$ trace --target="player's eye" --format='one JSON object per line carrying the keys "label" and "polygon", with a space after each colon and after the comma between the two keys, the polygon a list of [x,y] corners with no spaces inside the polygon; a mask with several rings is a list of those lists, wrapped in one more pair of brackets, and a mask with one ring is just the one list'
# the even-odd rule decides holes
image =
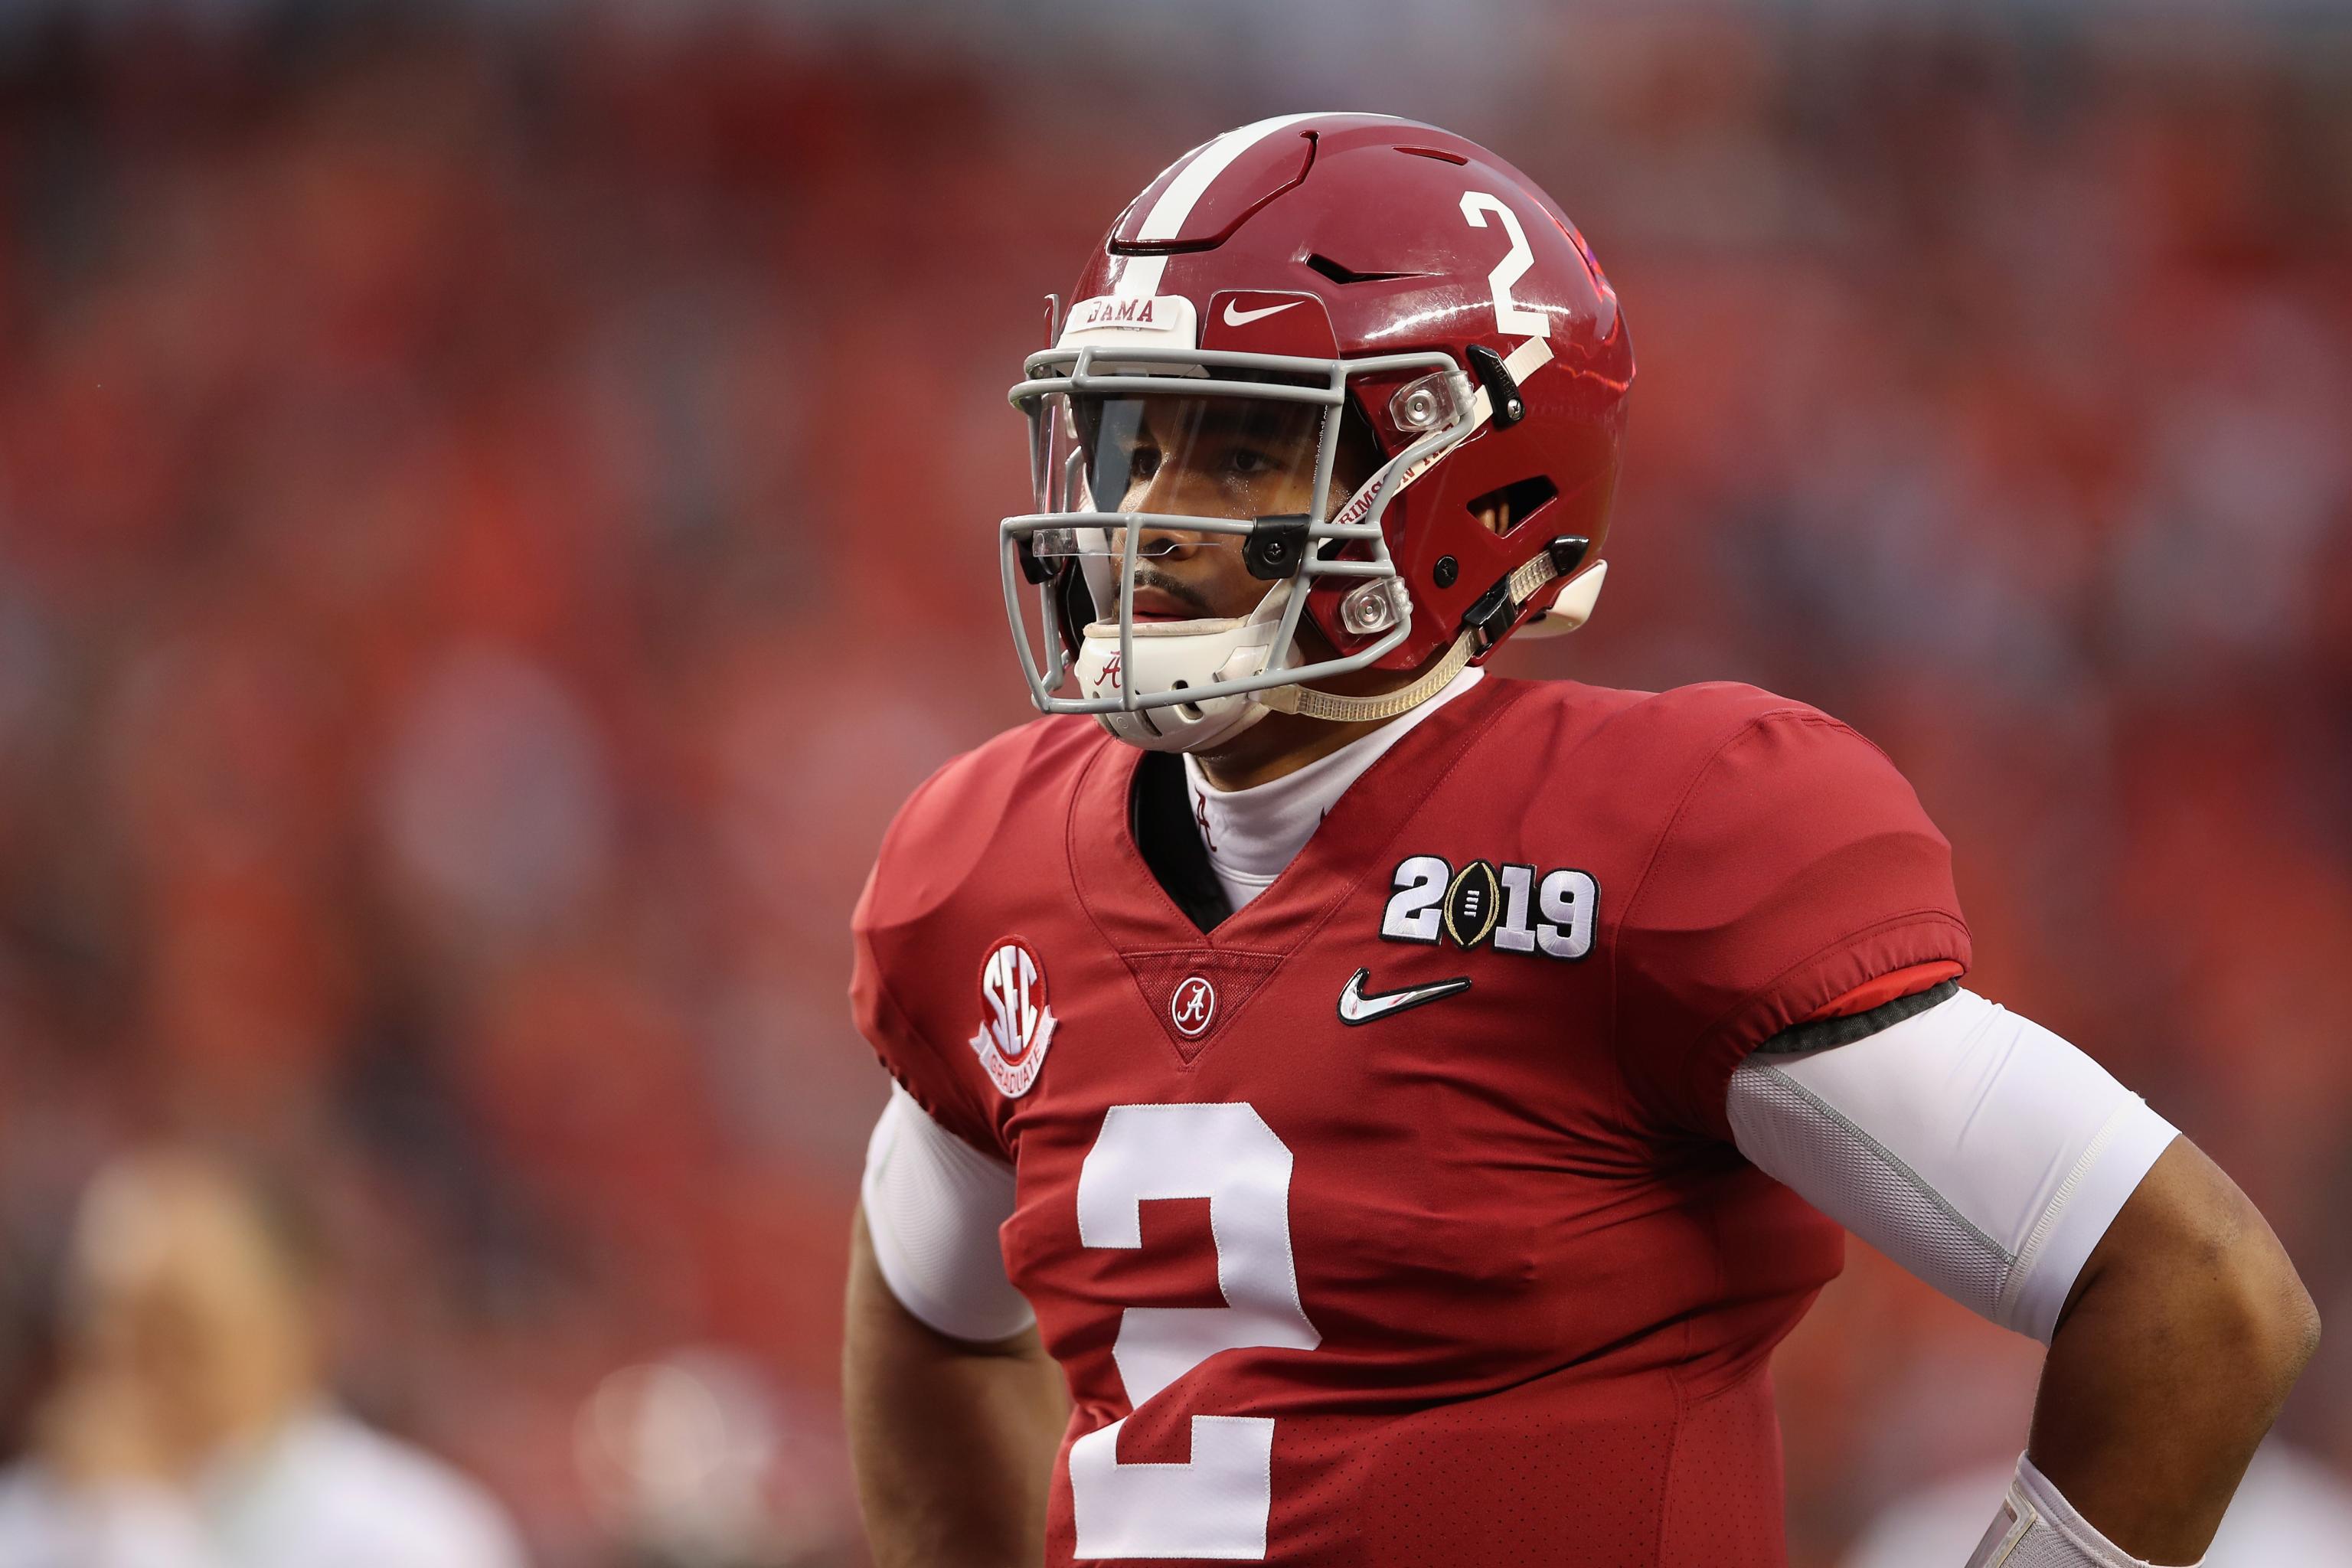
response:
{"label": "player's eye", "polygon": [[1227,466],[1231,471],[1245,479],[1261,477],[1279,470],[1281,464],[1274,455],[1262,449],[1245,446],[1237,446],[1230,449],[1227,458]]}

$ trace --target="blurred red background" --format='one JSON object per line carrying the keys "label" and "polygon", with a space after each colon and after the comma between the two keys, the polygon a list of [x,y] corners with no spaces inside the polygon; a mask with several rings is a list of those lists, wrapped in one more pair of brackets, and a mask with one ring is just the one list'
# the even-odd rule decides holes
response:
{"label": "blurred red background", "polygon": [[[225,1142],[299,1172],[338,1234],[341,1384],[355,1405],[485,1477],[553,1565],[618,1562],[574,1426],[608,1373],[685,1346],[720,1347],[765,1388],[793,1553],[856,1560],[835,1401],[838,1289],[859,1154],[885,1080],[846,1021],[846,915],[887,814],[932,766],[1025,714],[994,584],[993,520],[1026,503],[1022,426],[1002,397],[1085,248],[1154,170],[1225,125],[1297,108],[1378,108],[1445,121],[1526,167],[1581,225],[1622,294],[1642,364],[1608,599],[1591,629],[1513,659],[1514,668],[1640,687],[1741,678],[1822,705],[1889,749],[1956,845],[1981,990],[2086,1045],[2236,1174],[2284,1237],[2326,1312],[2352,1299],[2352,37],[2326,11],[2021,7],[1140,7],[1124,18],[1031,2],[984,20],[940,6],[626,8],[114,5],[0,18],[0,1417],[39,1392],[47,1286],[75,1193],[106,1153],[161,1130]],[[1780,1359],[1796,1563],[1818,1567],[1902,1487],[2019,1446],[2036,1356],[1861,1251]],[[2288,1410],[2288,1433],[2352,1471],[2352,1352],[2339,1333]]]}

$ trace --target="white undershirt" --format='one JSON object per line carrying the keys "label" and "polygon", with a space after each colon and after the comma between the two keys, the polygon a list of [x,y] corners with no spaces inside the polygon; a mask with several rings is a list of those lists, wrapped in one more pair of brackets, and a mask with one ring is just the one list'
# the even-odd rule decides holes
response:
{"label": "white undershirt", "polygon": [[1237,790],[1221,790],[1208,781],[1198,757],[1187,752],[1183,757],[1192,805],[1213,869],[1237,912],[1265,890],[1303,848],[1326,814],[1354,782],[1411,731],[1483,679],[1482,669],[1466,667],[1433,696],[1393,721],[1299,769],[1267,783]]}

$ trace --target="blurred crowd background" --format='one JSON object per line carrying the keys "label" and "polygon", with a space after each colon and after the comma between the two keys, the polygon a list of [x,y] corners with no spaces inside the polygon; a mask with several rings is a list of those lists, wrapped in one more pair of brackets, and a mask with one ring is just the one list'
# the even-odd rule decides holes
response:
{"label": "blurred crowd background", "polygon": [[[2337,1324],[2283,1426],[2305,1455],[2352,1478],[2352,15],[2325,5],[1366,4],[308,5],[0,5],[0,1459],[41,1452],[76,1362],[60,1290],[83,1190],[110,1160],[166,1142],[215,1152],[299,1196],[323,1238],[327,1355],[344,1406],[480,1478],[550,1566],[860,1562],[835,1405],[839,1285],[860,1149],[886,1085],[845,1016],[846,916],[888,813],[931,767],[1025,714],[993,576],[993,520],[1025,505],[1023,425],[1003,396],[1087,247],[1157,168],[1226,125],[1296,108],[1378,108],[1443,121],[1517,161],[1578,219],[1623,295],[1641,366],[1607,601],[1587,632],[1513,657],[1510,668],[1643,688],[1736,677],[1821,704],[1888,748],[1954,842],[1984,991],[2087,1046],[2222,1162],[2264,1208]],[[1827,1568],[1890,1498],[2019,1447],[2037,1357],[1861,1250],[1780,1359],[1797,1568]]]}

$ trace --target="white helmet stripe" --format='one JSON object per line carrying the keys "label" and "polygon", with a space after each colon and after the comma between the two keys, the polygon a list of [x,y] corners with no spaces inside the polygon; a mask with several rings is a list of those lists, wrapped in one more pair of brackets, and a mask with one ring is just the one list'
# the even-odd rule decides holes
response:
{"label": "white helmet stripe", "polygon": [[[1165,240],[1179,233],[1196,205],[1217,177],[1255,144],[1294,124],[1328,117],[1322,113],[1302,113],[1265,119],[1229,131],[1202,146],[1162,193],[1136,232],[1137,241]],[[1115,288],[1115,294],[1134,299],[1156,295],[1167,258],[1160,254],[1127,258]]]}

